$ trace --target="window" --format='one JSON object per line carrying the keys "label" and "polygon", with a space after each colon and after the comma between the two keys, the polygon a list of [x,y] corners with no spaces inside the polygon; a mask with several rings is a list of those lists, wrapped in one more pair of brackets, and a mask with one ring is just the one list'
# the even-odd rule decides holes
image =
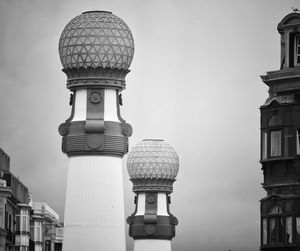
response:
{"label": "window", "polygon": [[[293,223],[293,219],[296,219],[291,216],[284,216],[282,211],[280,207],[276,204],[270,209],[268,217],[262,218],[261,231],[261,241],[262,245],[268,245],[289,244],[293,244],[293,235],[295,235]],[[300,231],[300,217],[296,217],[297,231]]]}
{"label": "window", "polygon": [[296,150],[298,155],[300,155],[300,129],[297,129],[296,134]]}
{"label": "window", "polygon": [[3,228],[4,228],[5,218],[5,203],[4,199],[0,199],[0,227]]}
{"label": "window", "polygon": [[23,232],[28,232],[30,231],[29,220],[29,215],[28,210],[24,209],[21,209],[18,215],[16,215],[16,226],[18,231]]}
{"label": "window", "polygon": [[[0,247],[5,247],[6,242],[6,238],[4,236],[0,236]],[[0,248],[0,250],[1,250],[1,249]]]}
{"label": "window", "polygon": [[9,230],[8,229],[8,212],[6,208],[5,213],[5,229]]}
{"label": "window", "polygon": [[37,220],[34,224],[35,227],[34,232],[34,241],[37,242],[42,242],[42,231],[41,222],[37,222]]}
{"label": "window", "polygon": [[298,235],[300,235],[300,217],[296,217],[296,230]]}
{"label": "window", "polygon": [[10,212],[9,214],[9,222],[8,220],[9,224],[8,222],[9,226],[8,224],[8,230],[11,231],[12,229],[11,225],[12,227],[12,216]]}
{"label": "window", "polygon": [[292,243],[292,237],[293,239],[292,234],[292,217],[286,217],[286,228],[285,232],[286,236],[286,243]]}
{"label": "window", "polygon": [[28,232],[29,232],[29,217],[28,212],[27,210],[23,210],[22,208],[21,212],[21,216],[22,218],[21,223],[22,223],[21,227],[21,231]]}
{"label": "window", "polygon": [[281,208],[277,205],[275,205],[271,208],[270,213],[271,214],[281,214],[282,213]]}
{"label": "window", "polygon": [[283,226],[282,217],[277,217],[275,218],[270,218],[269,230],[270,234],[270,243],[273,244],[278,243],[282,243],[283,241]]}
{"label": "window", "polygon": [[271,152],[270,153],[271,157],[281,156],[281,130],[275,130],[270,132],[270,139],[271,137],[270,144],[270,148]]}
{"label": "window", "polygon": [[16,249],[14,250],[19,251],[28,251],[28,247],[24,246],[19,246],[14,248]]}
{"label": "window", "polygon": [[279,115],[275,115],[270,119],[269,124],[269,126],[275,126],[280,125],[282,124],[282,120],[280,116]]}
{"label": "window", "polygon": [[261,155],[263,160],[266,159],[267,159],[267,132],[265,131],[263,132],[262,133],[262,142],[261,151],[262,149]]}
{"label": "window", "polygon": [[293,143],[293,129],[289,127],[288,127],[284,129],[284,156],[287,157],[292,155]]}
{"label": "window", "polygon": [[18,231],[22,231],[19,229],[21,229],[20,225],[21,227],[20,216],[21,215],[16,215],[16,230]]}
{"label": "window", "polygon": [[268,125],[270,127],[262,130],[261,137],[261,159],[264,160],[268,159],[268,158],[284,156],[287,157],[291,155],[293,147],[293,129],[288,127],[283,127],[282,124],[283,122],[281,116],[275,115],[270,118]]}
{"label": "window", "polygon": [[263,219],[262,226],[263,229],[262,234],[263,235],[262,240],[263,245],[267,244],[267,219],[265,219],[267,218]]}
{"label": "window", "polygon": [[295,36],[294,43],[294,66],[300,66],[300,34],[299,34]]}
{"label": "window", "polygon": [[50,241],[47,240],[45,243],[45,251],[51,251],[51,246]]}

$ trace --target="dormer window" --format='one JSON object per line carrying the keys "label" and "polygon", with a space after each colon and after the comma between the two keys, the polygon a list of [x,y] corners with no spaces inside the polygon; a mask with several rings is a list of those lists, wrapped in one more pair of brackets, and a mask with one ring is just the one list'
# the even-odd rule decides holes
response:
{"label": "dormer window", "polygon": [[294,40],[294,66],[300,66],[300,34],[296,34],[298,35],[295,35]]}

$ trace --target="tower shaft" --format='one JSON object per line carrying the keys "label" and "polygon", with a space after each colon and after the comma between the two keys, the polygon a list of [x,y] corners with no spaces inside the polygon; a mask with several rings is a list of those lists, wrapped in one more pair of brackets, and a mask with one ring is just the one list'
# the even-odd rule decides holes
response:
{"label": "tower shaft", "polygon": [[[65,206],[63,251],[70,251],[95,250],[105,250],[109,249],[119,251],[125,251],[126,247],[125,238],[124,203],[123,190],[122,157],[117,153],[114,154],[114,142],[108,138],[105,143],[104,130],[99,132],[101,126],[106,126],[106,132],[112,124],[116,126],[121,124],[118,113],[118,91],[113,89],[92,89],[89,88],[76,90],[74,94],[74,98],[73,111],[69,122],[68,120],[69,127],[63,147],[69,156],[66,199]],[[90,121],[92,130],[90,135],[85,130]],[[86,137],[87,146],[81,142],[81,137]],[[108,137],[118,137],[113,133],[109,133]],[[97,147],[102,150],[97,153]],[[104,149],[106,149],[106,153],[102,154]]]}

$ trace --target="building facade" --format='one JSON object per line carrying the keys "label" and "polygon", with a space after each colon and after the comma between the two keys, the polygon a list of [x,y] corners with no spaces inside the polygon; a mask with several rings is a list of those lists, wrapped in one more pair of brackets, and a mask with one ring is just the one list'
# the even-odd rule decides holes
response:
{"label": "building facade", "polygon": [[45,203],[32,202],[30,198],[30,194],[27,187],[16,177],[10,172],[10,157],[0,148],[0,251],[61,251],[62,241],[62,223],[59,219],[59,215]]}
{"label": "building facade", "polygon": [[281,56],[280,69],[276,71],[271,71],[260,77],[269,88],[269,96],[266,101],[261,107],[261,161],[264,178],[263,183],[263,188],[267,191],[267,196],[261,200],[261,246],[260,250],[300,250],[300,13],[291,13],[283,18],[277,28],[281,38]]}

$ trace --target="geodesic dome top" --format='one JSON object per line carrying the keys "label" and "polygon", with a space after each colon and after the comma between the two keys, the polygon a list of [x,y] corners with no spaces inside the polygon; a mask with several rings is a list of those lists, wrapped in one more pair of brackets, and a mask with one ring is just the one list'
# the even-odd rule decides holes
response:
{"label": "geodesic dome top", "polygon": [[132,148],[128,156],[127,161],[127,167],[131,180],[138,179],[160,179],[175,180],[179,169],[179,159],[177,154],[173,148],[167,143],[161,140],[148,139],[150,140],[144,140]]}
{"label": "geodesic dome top", "polygon": [[60,58],[65,71],[67,69],[90,68],[107,68],[123,70],[128,70],[133,58],[134,50],[134,43],[132,33],[124,21],[110,12],[104,11],[89,11],[81,14],[72,19],[63,30],[59,42],[59,50]]}

